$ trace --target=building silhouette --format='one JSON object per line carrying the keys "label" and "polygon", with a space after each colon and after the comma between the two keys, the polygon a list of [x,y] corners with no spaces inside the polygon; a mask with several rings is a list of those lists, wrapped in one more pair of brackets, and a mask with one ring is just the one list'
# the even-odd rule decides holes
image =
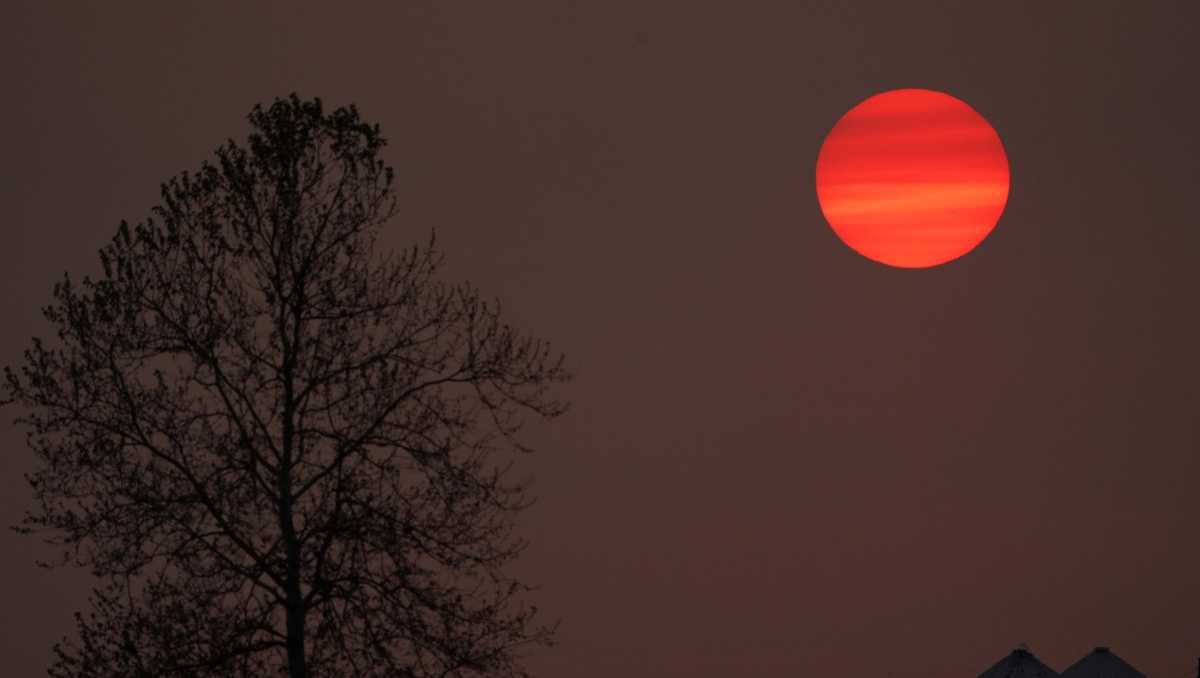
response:
{"label": "building silhouette", "polygon": [[1108,647],[1098,647],[1088,654],[1074,663],[1060,674],[1056,672],[1038,659],[1026,647],[1016,649],[979,675],[979,678],[1146,678],[1146,676],[1114,653]]}
{"label": "building silhouette", "polygon": [[1143,674],[1105,647],[1097,647],[1094,651],[1076,662],[1062,672],[1061,678],[1147,678]]}

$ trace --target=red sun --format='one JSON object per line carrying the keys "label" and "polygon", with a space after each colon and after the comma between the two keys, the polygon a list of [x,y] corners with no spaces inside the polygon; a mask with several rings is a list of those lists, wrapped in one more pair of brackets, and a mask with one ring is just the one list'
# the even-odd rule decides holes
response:
{"label": "red sun", "polygon": [[947,94],[923,89],[899,89],[871,96],[847,112],[827,135],[819,154],[816,170],[816,191],[823,214],[843,243],[868,258],[889,265],[907,268],[932,267],[955,259],[974,249],[994,228],[1006,204],[1009,190],[1009,165],[997,133],[982,116],[965,103]]}

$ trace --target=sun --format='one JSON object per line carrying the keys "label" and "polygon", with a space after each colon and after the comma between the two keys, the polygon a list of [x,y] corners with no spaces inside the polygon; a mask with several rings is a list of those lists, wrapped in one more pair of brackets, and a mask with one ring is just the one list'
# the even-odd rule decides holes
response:
{"label": "sun", "polygon": [[853,250],[874,261],[902,268],[924,268],[946,263],[971,251],[992,232],[1006,204],[1009,191],[1009,164],[1002,144],[994,128],[968,104],[945,93],[922,89],[898,89],[871,96],[847,112],[830,131],[821,148],[816,167],[816,192],[823,214],[838,237]]}

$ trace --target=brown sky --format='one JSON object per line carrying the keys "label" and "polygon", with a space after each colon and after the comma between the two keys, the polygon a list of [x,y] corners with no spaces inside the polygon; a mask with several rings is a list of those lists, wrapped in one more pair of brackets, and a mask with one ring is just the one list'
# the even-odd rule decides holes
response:
{"label": "brown sky", "polygon": [[[542,585],[540,606],[563,620],[560,646],[531,655],[528,666],[544,678],[863,676],[972,678],[1021,641],[1058,670],[1103,643],[1155,678],[1191,676],[1200,647],[1200,510],[1196,380],[1200,376],[1196,196],[1200,170],[1197,2],[679,3],[596,2],[386,3],[330,9],[336,3],[104,3],[5,2],[0,12],[0,73],[4,87],[0,206],[9,234],[0,249],[0,363],[16,363],[31,334],[46,332],[37,311],[61,271],[97,272],[96,252],[122,218],[144,218],[163,179],[196,166],[227,136],[244,136],[249,106],[290,92],[353,103],[385,129],[403,203],[388,239],[400,246],[436,227],[449,254],[449,271],[500,297],[518,324],[557,341],[580,375],[569,391],[575,410],[534,436],[541,449],[521,470],[535,476],[541,502],[522,522],[532,545],[520,569]],[[1000,132],[1013,169],[1009,207],[991,237],[967,257],[930,271],[891,270],[854,255],[823,224],[812,186],[820,140],[842,113],[869,94],[899,86],[944,90],[975,106]],[[83,573],[36,571],[32,541],[0,534],[0,661],[7,676],[37,675],[87,589]],[[0,427],[0,523],[14,523],[30,499],[20,474],[31,466],[19,431]]]}

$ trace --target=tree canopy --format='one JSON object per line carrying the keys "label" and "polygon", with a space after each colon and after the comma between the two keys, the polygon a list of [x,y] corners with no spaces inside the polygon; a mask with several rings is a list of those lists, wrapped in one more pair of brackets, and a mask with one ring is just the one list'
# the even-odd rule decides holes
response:
{"label": "tree canopy", "polygon": [[380,158],[385,139],[350,106],[327,112],[320,101],[294,96],[252,109],[248,141],[226,143],[197,171],[168,180],[149,219],[120,229],[100,254],[103,276],[59,281],[44,312],[58,339],[32,342],[20,366],[5,369],[5,400],[16,404],[38,466],[28,477],[36,501],[18,530],[43,534],[63,552],[51,563],[84,566],[101,579],[87,612],[76,615],[77,633],[56,646],[51,675],[63,678],[130,676],[521,676],[520,647],[548,642],[552,635],[507,567],[524,546],[512,519],[529,502],[528,487],[508,473],[527,417],[552,418],[566,411],[552,387],[569,379],[561,354],[503,322],[499,308],[470,285],[444,283],[438,276],[441,257],[432,239],[399,252],[381,251],[378,229],[394,214],[393,170]]}

